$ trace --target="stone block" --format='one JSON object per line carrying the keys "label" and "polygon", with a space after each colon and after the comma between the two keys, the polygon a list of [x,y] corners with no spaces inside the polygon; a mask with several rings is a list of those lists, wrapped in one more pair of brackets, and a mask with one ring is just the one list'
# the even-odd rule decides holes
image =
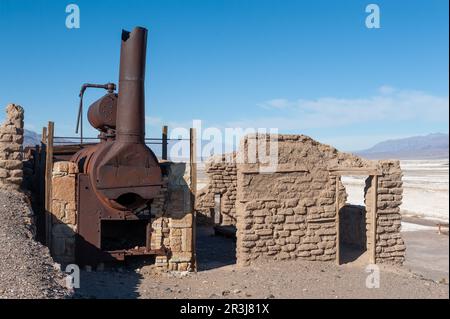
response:
{"label": "stone block", "polygon": [[255,233],[260,236],[272,235],[273,234],[273,230],[271,229],[258,229],[260,230],[256,230]]}
{"label": "stone block", "polygon": [[76,182],[74,176],[60,176],[52,178],[52,198],[55,199],[64,201],[69,202],[76,202]]}

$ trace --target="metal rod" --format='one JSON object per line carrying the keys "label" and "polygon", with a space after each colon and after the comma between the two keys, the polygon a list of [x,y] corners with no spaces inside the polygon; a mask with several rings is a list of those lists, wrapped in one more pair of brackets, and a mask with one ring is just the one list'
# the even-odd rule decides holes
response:
{"label": "metal rod", "polygon": [[168,126],[163,126],[162,133],[162,146],[163,144],[162,151],[162,158],[163,160],[167,160],[167,148],[168,144],[167,140],[168,132]]}
{"label": "metal rod", "polygon": [[[69,139],[80,139],[80,136],[56,136],[53,138],[58,139],[62,139],[60,138]],[[183,138],[167,138],[167,141],[188,141],[191,139]],[[163,139],[161,138],[145,138],[146,141],[160,141]],[[83,137],[84,140],[98,140],[101,138],[95,137]]]}

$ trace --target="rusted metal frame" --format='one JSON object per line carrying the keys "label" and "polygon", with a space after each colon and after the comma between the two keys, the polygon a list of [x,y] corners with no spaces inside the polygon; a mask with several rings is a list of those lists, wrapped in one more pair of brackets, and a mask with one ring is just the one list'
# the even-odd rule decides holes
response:
{"label": "rusted metal frame", "polygon": [[192,225],[192,240],[193,266],[193,270],[197,272],[198,266],[197,268],[196,247],[196,219],[195,202],[197,191],[197,161],[196,146],[197,148],[196,141],[196,129],[191,127],[190,132],[190,177],[191,199],[191,203]]}
{"label": "rusted metal frame", "polygon": [[104,252],[109,255],[113,258],[120,261],[125,259],[125,257],[130,256],[150,256],[152,255],[163,256],[167,253],[164,249],[160,249],[150,250],[146,249],[146,247],[140,247],[136,249],[123,250],[109,251]]}
{"label": "rusted metal frame", "polygon": [[50,121],[48,124],[46,140],[46,150],[45,157],[46,155],[45,164],[45,186],[44,205],[46,217],[46,243],[49,249],[51,249],[52,243],[51,244],[52,230],[52,215],[51,211],[52,189],[52,180],[53,158],[53,149],[54,127],[54,123]]}
{"label": "rusted metal frame", "polygon": [[[116,120],[114,124],[116,129],[115,134],[108,134],[95,146],[84,148],[76,153],[71,160],[82,166],[82,173],[78,174],[78,194],[77,201],[79,206],[78,219],[78,238],[82,238],[77,245],[77,259],[87,262],[94,262],[104,258],[110,258],[111,254],[115,254],[120,258],[130,254],[149,254],[150,248],[149,228],[150,218],[148,219],[146,245],[137,250],[103,251],[101,245],[101,220],[116,220],[139,219],[134,213],[136,202],[147,201],[157,196],[162,185],[161,176],[161,170],[156,157],[145,144],[145,110],[144,85],[147,29],[137,27],[131,32],[123,31],[120,59],[119,90],[117,102]],[[103,133],[106,123],[101,112],[92,112],[88,122]],[[124,202],[119,201],[120,196],[129,195],[137,195],[136,199],[129,199]],[[129,165],[115,165],[118,163],[128,163]]]}
{"label": "rusted metal frame", "polygon": [[[77,140],[81,138],[78,136],[54,136],[54,139],[72,139]],[[188,141],[191,139],[185,138],[168,138],[167,136],[167,141]],[[163,139],[161,138],[152,138],[148,137],[150,138],[145,138],[145,141],[160,141]],[[83,137],[83,140],[99,140],[99,137]]]}

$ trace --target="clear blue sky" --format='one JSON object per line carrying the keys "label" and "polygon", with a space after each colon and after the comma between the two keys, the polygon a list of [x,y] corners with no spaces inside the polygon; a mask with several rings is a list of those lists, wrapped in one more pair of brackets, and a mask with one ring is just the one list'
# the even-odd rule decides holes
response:
{"label": "clear blue sky", "polygon": [[[203,126],[230,127],[278,127],[282,133],[302,133],[345,150],[363,149],[383,139],[439,132],[448,132],[449,20],[448,0],[373,1],[369,0],[319,1],[220,0],[84,1],[0,0],[0,104],[2,108],[11,102],[22,105],[26,111],[26,127],[39,132],[48,120],[56,121],[56,135],[73,135],[77,111],[79,87],[85,82],[102,83],[110,81],[117,82],[121,28],[130,29],[137,25],[149,28],[146,91],[147,136],[159,135],[161,125],[190,127],[193,119],[202,119]],[[381,8],[381,29],[365,28],[365,6],[376,2]],[[70,2],[79,5],[81,13],[81,29],[67,29],[65,8]],[[90,91],[86,103],[98,98],[102,93]]]}

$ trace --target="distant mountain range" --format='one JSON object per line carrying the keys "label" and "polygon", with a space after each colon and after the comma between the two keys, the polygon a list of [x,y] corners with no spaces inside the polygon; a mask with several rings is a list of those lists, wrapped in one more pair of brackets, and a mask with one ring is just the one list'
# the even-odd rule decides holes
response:
{"label": "distant mountain range", "polygon": [[[381,142],[368,149],[360,151],[354,152],[357,155],[370,159],[449,159],[449,134],[435,133],[424,136],[417,136],[400,139],[394,139]],[[32,146],[40,144],[41,135],[33,131],[25,130],[24,139],[24,146]]]}
{"label": "distant mountain range", "polygon": [[[24,147],[28,146],[32,146],[39,145],[41,142],[41,134],[39,134],[33,131],[25,129],[24,132],[24,144],[23,142]],[[58,144],[60,144],[63,142],[69,144],[74,143],[74,142],[67,139],[64,139],[58,138]]]}
{"label": "distant mountain range", "polygon": [[26,146],[34,146],[40,144],[41,138],[41,134],[36,133],[36,132],[25,129],[24,132],[24,141],[23,145]]}
{"label": "distant mountain range", "polygon": [[449,159],[449,135],[441,133],[434,133],[424,136],[417,136],[406,138],[389,140],[381,142],[366,150],[359,151],[354,153],[360,156],[370,159]]}

